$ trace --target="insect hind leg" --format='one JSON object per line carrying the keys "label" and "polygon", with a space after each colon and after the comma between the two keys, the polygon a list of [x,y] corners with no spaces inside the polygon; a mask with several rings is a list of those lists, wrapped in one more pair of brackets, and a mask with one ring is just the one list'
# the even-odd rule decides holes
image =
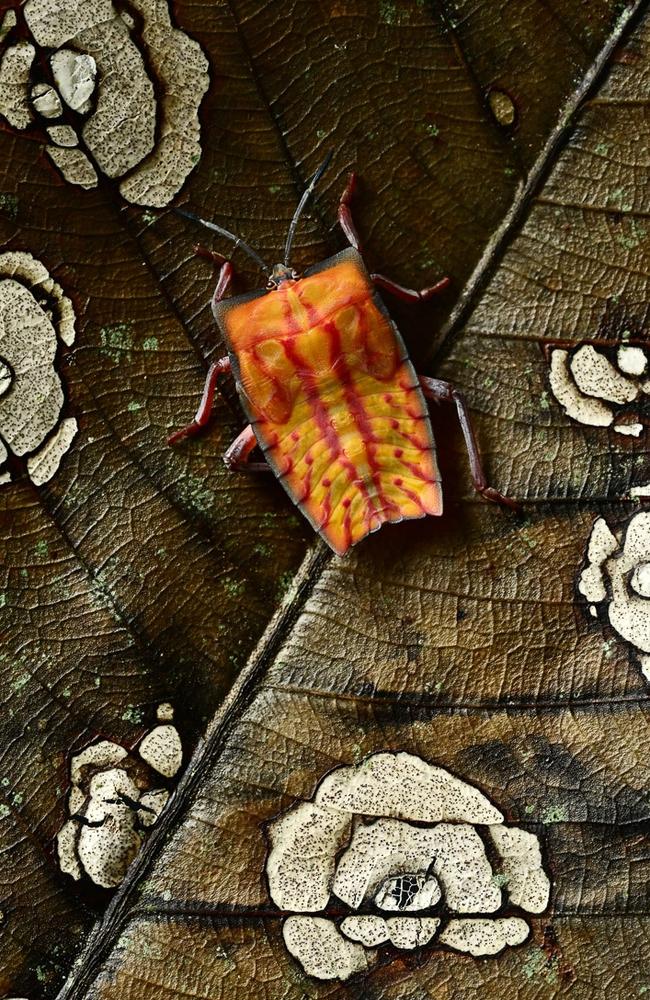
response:
{"label": "insect hind leg", "polygon": [[488,484],[482,463],[478,446],[474,432],[466,401],[462,393],[449,382],[424,376],[419,376],[420,384],[425,396],[437,402],[453,402],[456,407],[459,422],[464,439],[469,461],[471,477],[475,491],[488,500],[507,506],[516,511],[520,511],[521,507],[519,503],[505,496]]}
{"label": "insect hind leg", "polygon": [[258,443],[252,427],[249,423],[231,444],[223,455],[224,462],[230,471],[266,472],[273,471],[265,462],[249,462],[249,456]]}
{"label": "insect hind leg", "polygon": [[194,418],[189,424],[173,433],[168,437],[168,444],[173,445],[188,437],[198,435],[208,424],[213,410],[215,394],[219,375],[231,373],[231,363],[229,357],[224,357],[210,365],[206,378],[200,403]]}

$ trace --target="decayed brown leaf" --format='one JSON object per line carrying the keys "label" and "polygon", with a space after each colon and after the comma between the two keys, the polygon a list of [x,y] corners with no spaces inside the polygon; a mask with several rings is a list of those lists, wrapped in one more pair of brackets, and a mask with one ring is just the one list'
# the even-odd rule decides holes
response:
{"label": "decayed brown leaf", "polygon": [[[631,511],[620,500],[642,475],[645,443],[572,424],[549,396],[540,341],[622,335],[647,319],[647,260],[641,191],[648,28],[642,23],[571,131],[568,116],[599,70],[633,10],[612,2],[509,5],[395,3],[178,3],[176,21],[210,58],[213,85],[202,106],[202,157],[187,186],[187,203],[252,239],[266,257],[276,255],[302,183],[330,145],[337,151],[316,212],[303,228],[299,262],[310,262],[342,245],[330,222],[345,171],[355,165],[365,179],[359,218],[372,264],[413,285],[447,272],[455,279],[446,301],[415,316],[395,311],[421,360],[473,310],[466,328],[438,359],[436,373],[460,382],[468,391],[487,465],[500,488],[527,501],[525,521],[454,497],[464,461],[446,420],[438,420],[448,511],[444,519],[383,533],[342,565],[316,553],[188,772],[188,777],[66,986],[65,997],[378,995],[495,996],[600,996],[604,980],[625,996],[643,985],[645,882],[637,847],[647,782],[646,689],[625,645],[587,614],[573,587],[596,512],[622,524]],[[76,303],[78,343],[60,364],[79,434],[56,477],[38,491],[23,477],[2,489],[4,550],[3,837],[12,866],[3,888],[3,988],[33,996],[54,990],[104,899],[81,893],[59,873],[52,848],[65,814],[67,755],[101,735],[130,746],[143,734],[160,700],[173,701],[184,738],[194,743],[242,667],[305,550],[309,538],[273,482],[228,478],[218,456],[239,425],[223,405],[210,435],[176,454],[165,447],[166,431],[193,412],[205,359],[217,348],[207,306],[211,276],[190,254],[194,236],[171,213],[155,218],[125,205],[110,182],[85,194],[60,180],[38,145],[9,128],[2,135],[2,237],[8,248],[35,253]],[[327,771],[383,749],[409,751],[450,770],[486,793],[511,822],[540,833],[553,886],[551,911],[533,920],[532,942],[487,963],[441,950],[383,955],[367,983],[317,984],[288,954],[264,878],[267,847],[263,825],[313,792]],[[568,131],[572,138],[540,190],[539,181]],[[517,234],[501,261],[502,236],[517,224]],[[476,292],[499,264],[480,301]]]}

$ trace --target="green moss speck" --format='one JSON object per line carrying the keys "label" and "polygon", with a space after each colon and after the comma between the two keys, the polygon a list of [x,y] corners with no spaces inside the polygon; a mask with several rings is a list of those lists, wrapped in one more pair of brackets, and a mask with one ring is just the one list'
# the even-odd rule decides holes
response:
{"label": "green moss speck", "polygon": [[542,812],[541,819],[542,823],[547,824],[553,824],[568,821],[568,811],[566,807],[561,805],[558,805],[549,807]]}
{"label": "green moss speck", "polygon": [[201,514],[208,514],[214,506],[215,502],[215,498],[212,492],[206,487],[201,479],[194,475],[189,475],[179,483],[179,488],[182,498],[188,505]]}
{"label": "green moss speck", "polygon": [[380,0],[379,7],[379,16],[381,21],[387,24],[395,24],[400,22],[400,15],[398,12],[398,4],[393,0]]}
{"label": "green moss speck", "polygon": [[142,346],[145,351],[154,351],[158,350],[159,343],[157,337],[153,336],[144,340]]}
{"label": "green moss speck", "polygon": [[282,597],[289,591],[294,579],[294,573],[290,571],[287,571],[281,575],[278,580],[277,589],[279,596]]}
{"label": "green moss speck", "polygon": [[8,216],[13,219],[16,219],[18,214],[18,199],[16,195],[11,193],[4,193],[0,192],[0,212]]}
{"label": "green moss speck", "polygon": [[143,404],[135,400],[131,400],[127,405],[127,410],[131,413],[140,411],[143,407]]}
{"label": "green moss speck", "polygon": [[100,328],[100,352],[112,361],[117,364],[124,360],[130,360],[132,347],[132,325],[128,323],[117,323]]}
{"label": "green moss speck", "polygon": [[39,558],[46,558],[49,553],[49,548],[47,540],[42,539],[37,542],[34,546],[34,554]]}
{"label": "green moss speck", "polygon": [[530,949],[523,953],[528,955],[526,962],[522,965],[522,971],[525,977],[530,980],[535,979],[541,976],[545,979],[548,984],[552,985],[557,983],[559,979],[556,957],[549,958],[540,947],[534,946]]}
{"label": "green moss speck", "polygon": [[223,582],[226,592],[232,597],[238,597],[243,594],[245,587],[244,581],[240,580],[235,580],[230,577],[225,577]]}
{"label": "green moss speck", "polygon": [[129,704],[121,716],[121,720],[127,722],[134,724],[141,724],[143,720],[143,715],[142,710],[132,705]]}

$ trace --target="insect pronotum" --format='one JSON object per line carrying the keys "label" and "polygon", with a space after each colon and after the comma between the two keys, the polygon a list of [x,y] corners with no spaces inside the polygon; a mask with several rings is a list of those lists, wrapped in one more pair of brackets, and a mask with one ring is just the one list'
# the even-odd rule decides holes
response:
{"label": "insect pronotum", "polygon": [[[464,397],[451,383],[417,374],[409,358],[402,338],[379,296],[377,288],[410,302],[421,302],[448,287],[448,277],[421,291],[408,289],[379,274],[368,274],[350,209],[358,179],[352,174],[339,202],[338,219],[351,247],[300,274],[290,266],[291,246],[301,212],[329,161],[329,155],[313,176],[300,201],[288,230],[283,262],[269,267],[254,249],[229,231],[182,210],[177,211],[228,239],[253,259],[267,276],[266,288],[225,299],[233,274],[231,262],[217,253],[208,254],[221,266],[211,305],[229,354],[210,366],[200,406],[192,422],[169,437],[170,445],[201,431],[209,422],[219,376],[231,373],[249,423],[223,455],[230,470],[271,468],[297,506],[337,554],[343,555],[353,545],[385,523],[443,513],[442,493],[434,439],[425,399],[454,402],[466,445],[474,488],[487,499],[514,508],[518,506],[487,483]],[[267,463],[250,463],[249,456],[258,444]]]}

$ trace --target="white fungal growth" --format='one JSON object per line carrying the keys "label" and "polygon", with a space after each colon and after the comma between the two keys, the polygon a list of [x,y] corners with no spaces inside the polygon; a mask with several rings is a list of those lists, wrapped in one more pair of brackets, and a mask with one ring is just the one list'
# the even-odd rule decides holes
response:
{"label": "white fungal growth", "polygon": [[78,424],[76,418],[70,417],[63,420],[55,432],[34,454],[29,456],[27,460],[27,470],[30,478],[35,485],[40,486],[51,480],[59,468],[63,457],[68,451],[78,431]]}
{"label": "white fungal growth", "polygon": [[[37,486],[52,478],[78,430],[75,418],[62,419],[64,400],[63,386],[55,365],[59,342],[71,346],[75,335],[75,318],[72,304],[42,264],[26,252],[0,253],[0,433],[4,443],[0,451],[0,467],[9,453],[26,459],[27,473]],[[3,482],[10,481],[2,468]]]}
{"label": "white fungal growth", "polygon": [[478,823],[493,823],[503,821],[503,816],[481,792],[457,778],[444,769],[429,764],[420,758],[407,753],[379,753],[371,756],[359,766],[335,770],[321,782],[314,800],[320,805],[330,809],[366,815],[389,816],[431,823],[450,819]]}
{"label": "white fungal growth", "polygon": [[550,882],[542,866],[542,859],[538,838],[533,834],[524,830],[501,825],[490,828],[492,839],[502,859],[502,870],[506,880],[505,891],[511,903],[528,912],[538,914],[543,912],[548,905],[550,892]]}
{"label": "white fungal growth", "polygon": [[639,377],[645,374],[648,364],[648,360],[645,351],[638,347],[626,346],[621,346],[617,353],[617,361],[619,369],[626,374]]}
{"label": "white fungal growth", "polygon": [[507,946],[515,946],[521,944],[528,938],[530,931],[529,925],[523,919],[510,917],[493,920],[475,919],[452,920],[439,935],[439,942],[455,950],[468,953],[476,957],[497,954]]}
{"label": "white fungal growth", "polygon": [[157,725],[151,732],[144,737],[140,744],[139,751],[140,756],[155,770],[166,777],[173,778],[180,768],[182,763],[182,747],[178,731],[172,724]]}
{"label": "white fungal growth", "polygon": [[7,10],[0,24],[0,44],[9,33],[17,24],[17,16],[15,10]]}
{"label": "white fungal growth", "polygon": [[345,918],[342,922],[340,928],[345,937],[362,944],[367,948],[375,948],[382,944],[389,943],[400,949],[411,949],[428,944],[435,935],[441,921],[437,918],[402,917],[384,918],[373,915],[353,915]]}
{"label": "white fungal growth", "polygon": [[98,185],[97,173],[87,156],[82,150],[74,148],[63,148],[56,146],[48,146],[47,154],[68,181],[86,190],[94,188]]}
{"label": "white fungal growth", "polygon": [[104,740],[90,745],[82,751],[71,758],[70,767],[70,777],[73,785],[77,785],[82,781],[85,768],[90,767],[100,769],[115,767],[128,755],[128,751],[120,745],[112,741]]}
{"label": "white fungal growth", "polygon": [[54,80],[60,96],[67,106],[82,114],[90,110],[91,104],[90,99],[95,89],[95,81],[97,73],[97,66],[94,58],[90,55],[63,48],[54,53],[50,60]]}
{"label": "white fungal growth", "polygon": [[271,847],[267,861],[267,872],[273,900],[280,909],[307,913],[323,909],[328,903],[336,868],[336,855],[349,836],[352,818],[346,813],[333,812],[310,803],[301,803],[270,825],[268,831]]}
{"label": "white fungal growth", "polygon": [[619,434],[638,437],[643,430],[643,423],[631,418],[630,407],[639,403],[642,396],[650,391],[650,384],[641,380],[648,366],[647,351],[642,348],[621,344],[615,355],[615,364],[605,353],[606,348],[597,348],[589,344],[581,344],[571,351],[558,348],[551,351],[549,382],[552,393],[570,418],[588,426],[611,427]]}
{"label": "white fungal growth", "polygon": [[[493,918],[503,903],[499,881],[504,881],[509,905],[525,912],[541,913],[548,903],[550,884],[544,869],[536,835],[504,825],[501,812],[477,789],[446,771],[408,753],[377,753],[355,766],[338,768],[322,780],[311,802],[301,802],[268,826],[270,846],[266,869],[271,898],[280,909],[293,913],[285,921],[283,930],[286,946],[308,974],[321,979],[343,979],[367,969],[375,959],[373,952],[386,943],[398,949],[414,949],[436,941],[472,954],[496,954],[507,945],[521,943],[530,931],[524,917]],[[502,862],[495,873],[483,843],[490,835]],[[341,903],[350,910],[338,923],[328,917],[330,911],[340,912]],[[472,914],[467,920],[455,919],[452,914]]]}
{"label": "white fungal growth", "polygon": [[0,60],[0,116],[4,117],[11,125],[18,129],[25,129],[31,124],[33,117],[29,100],[29,82],[32,65],[36,54],[34,46],[24,41],[8,47],[4,52]]}
{"label": "white fungal growth", "polygon": [[67,799],[68,816],[57,836],[57,849],[61,870],[77,880],[88,878],[102,888],[112,889],[121,884],[128,867],[140,848],[149,828],[156,823],[169,797],[169,789],[154,786],[160,779],[125,748],[111,740],[99,740],[70,758],[71,787]]}
{"label": "white fungal growth", "polygon": [[157,820],[169,797],[169,792],[165,789],[158,789],[141,795],[139,801],[139,807],[137,811],[138,817],[143,827],[151,827]]}
{"label": "white fungal growth", "polygon": [[78,139],[73,127],[66,125],[56,125],[54,126],[49,126],[46,130],[49,137],[56,145],[64,147],[76,147],[78,143]]}
{"label": "white fungal growth", "polygon": [[580,575],[578,586],[596,614],[602,613],[620,636],[632,644],[639,654],[643,673],[647,678],[650,667],[650,560],[650,511],[641,511],[630,520],[626,529],[614,535],[602,517],[596,520],[590,536],[585,567]]}
{"label": "white fungal growth", "polygon": [[320,917],[305,917],[296,915],[288,917],[283,924],[283,938],[288,951],[299,960],[306,973],[318,979],[329,980],[334,979],[345,980],[357,973],[367,971],[376,959],[376,954],[367,950],[361,945],[343,937],[334,922]]}
{"label": "white fungal growth", "polygon": [[586,395],[598,398],[610,402],[622,404],[633,401],[638,395],[638,387],[623,376],[605,356],[597,352],[592,345],[583,345],[571,356],[570,369],[578,389]]}
{"label": "white fungal growth", "polygon": [[34,85],[31,91],[31,100],[32,106],[38,114],[47,119],[54,119],[61,116],[63,112],[63,106],[60,98],[55,89],[49,85],[42,82]]}
{"label": "white fungal growth", "polygon": [[[201,157],[199,107],[209,84],[208,62],[198,43],[172,24],[169,4],[160,0],[131,0],[135,18],[121,10],[110,0],[27,0],[22,11],[33,41],[49,51],[54,86],[32,81],[33,44],[21,42],[6,49],[0,64],[0,113],[16,128],[25,130],[36,113],[47,119],[60,117],[64,105],[81,117],[77,141],[54,139],[47,152],[68,182],[87,188],[97,186],[99,174],[119,181],[121,194],[132,203],[160,207],[169,204]],[[83,144],[86,151],[65,152]]]}

